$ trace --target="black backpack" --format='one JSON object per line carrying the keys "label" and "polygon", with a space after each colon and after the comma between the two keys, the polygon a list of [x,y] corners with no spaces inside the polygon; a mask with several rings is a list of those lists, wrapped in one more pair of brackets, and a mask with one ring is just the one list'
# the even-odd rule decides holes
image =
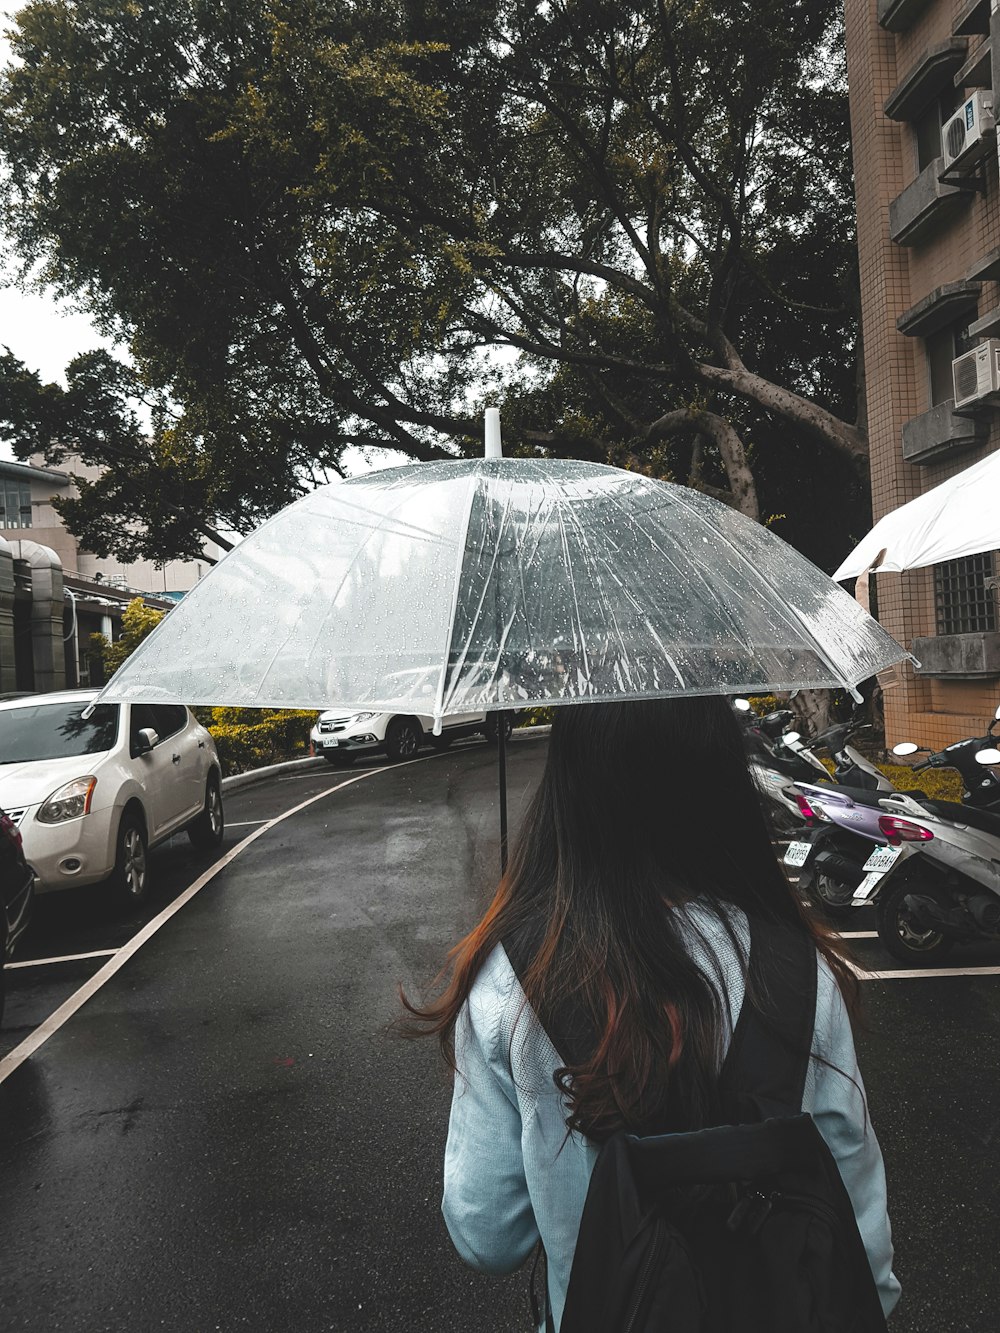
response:
{"label": "black backpack", "polygon": [[[816,954],[811,939],[786,927],[751,921],[751,970],[766,1001],[755,1005],[748,991],[720,1077],[720,1093],[726,1124],[693,1132],[643,1136],[618,1133],[603,1144],[592,1175],[581,1221],[560,1333],[885,1333],[886,1323],[850,1200],[831,1152],[801,1105],[815,1018]],[[558,1052],[575,1063],[586,1049],[576,1016],[538,1015]],[[503,943],[520,977],[531,956],[517,940]]]}

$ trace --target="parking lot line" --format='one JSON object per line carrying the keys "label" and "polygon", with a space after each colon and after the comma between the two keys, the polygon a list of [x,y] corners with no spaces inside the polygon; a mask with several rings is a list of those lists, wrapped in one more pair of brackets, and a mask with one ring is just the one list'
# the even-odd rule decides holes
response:
{"label": "parking lot line", "polygon": [[[310,797],[264,823],[217,861],[124,945],[86,982],[17,1046],[0,1060],[0,1084],[4,1081],[74,1015],[87,1000],[97,993],[157,931],[219,873],[260,837],[277,825],[313,804],[354,783],[408,764],[396,764],[365,771],[351,777]],[[439,756],[432,754],[408,761],[410,765],[428,761]]]}
{"label": "parking lot line", "polygon": [[14,962],[5,964],[5,970],[23,968],[36,967],[54,964],[97,958],[111,957],[119,953],[118,949],[87,952],[39,959],[32,959]]}
{"label": "parking lot line", "polygon": [[937,969],[927,968],[907,970],[890,970],[868,971],[853,964],[856,973],[861,981],[968,977],[985,976],[1000,976],[1000,966],[991,966],[960,968],[941,968]]}
{"label": "parking lot line", "polygon": [[266,820],[262,819],[256,820],[227,821],[225,826],[229,828],[261,824],[267,822]]}

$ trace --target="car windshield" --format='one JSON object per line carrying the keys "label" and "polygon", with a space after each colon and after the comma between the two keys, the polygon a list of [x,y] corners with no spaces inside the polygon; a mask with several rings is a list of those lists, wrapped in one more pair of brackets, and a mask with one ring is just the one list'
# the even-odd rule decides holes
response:
{"label": "car windshield", "polygon": [[87,705],[87,700],[70,702],[37,704],[6,709],[0,708],[0,765],[31,761],[97,754],[109,750],[114,744],[118,730],[120,706],[116,704],[100,704],[86,720],[82,714]]}

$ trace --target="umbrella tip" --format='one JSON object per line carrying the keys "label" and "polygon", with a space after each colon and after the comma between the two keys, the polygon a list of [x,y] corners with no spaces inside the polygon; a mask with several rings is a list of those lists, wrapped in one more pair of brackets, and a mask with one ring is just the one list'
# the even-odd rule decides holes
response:
{"label": "umbrella tip", "polygon": [[499,409],[495,407],[488,407],[485,411],[485,441],[484,458],[498,458],[503,456],[502,452]]}

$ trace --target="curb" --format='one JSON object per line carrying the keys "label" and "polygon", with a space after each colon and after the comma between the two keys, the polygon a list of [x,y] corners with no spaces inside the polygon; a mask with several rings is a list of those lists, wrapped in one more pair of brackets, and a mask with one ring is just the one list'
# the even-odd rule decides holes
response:
{"label": "curb", "polygon": [[226,792],[241,788],[286,773],[306,770],[317,767],[326,767],[326,762],[321,755],[297,760],[287,761],[223,778],[221,782],[222,791]]}
{"label": "curb", "polygon": [[[287,761],[223,778],[221,782],[222,791],[226,792],[239,789],[281,774],[312,769],[325,766],[326,762],[322,756],[316,756],[295,760]],[[544,724],[539,726],[516,729],[514,735],[519,729],[526,735],[548,735],[551,730],[551,724]]]}

